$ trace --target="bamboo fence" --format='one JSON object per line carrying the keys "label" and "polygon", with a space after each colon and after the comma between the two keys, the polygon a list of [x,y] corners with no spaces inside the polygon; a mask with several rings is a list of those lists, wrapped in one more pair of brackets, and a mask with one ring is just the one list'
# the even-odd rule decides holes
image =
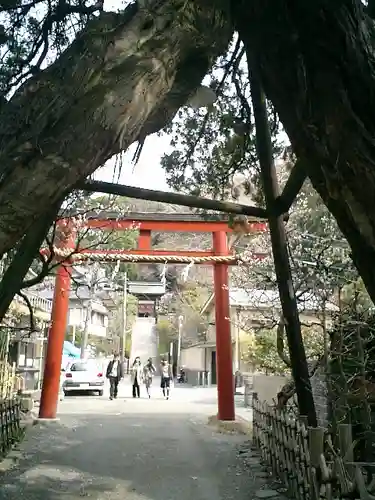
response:
{"label": "bamboo fence", "polygon": [[352,439],[352,429],[350,424],[339,424],[338,429],[338,445],[334,447],[330,435],[325,428],[320,427],[314,428],[308,427],[306,417],[295,418],[287,413],[258,400],[257,395],[253,394],[253,438],[254,446],[259,450],[263,463],[271,468],[274,475],[281,480],[290,497],[297,500],[321,500],[346,499],[375,500],[375,482],[375,463],[354,462],[353,451],[355,444]]}

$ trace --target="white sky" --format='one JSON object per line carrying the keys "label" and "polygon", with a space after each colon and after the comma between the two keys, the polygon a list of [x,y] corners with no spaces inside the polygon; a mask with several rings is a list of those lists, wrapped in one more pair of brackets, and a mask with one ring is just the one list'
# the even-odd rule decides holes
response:
{"label": "white sky", "polygon": [[170,137],[165,135],[161,137],[154,134],[146,139],[139,161],[136,166],[131,162],[136,148],[136,144],[132,145],[124,156],[120,176],[116,168],[114,159],[107,162],[106,165],[96,171],[94,175],[94,179],[109,182],[116,182],[127,185],[149,189],[160,190],[170,190],[167,185],[164,171],[160,164],[160,160],[163,154],[171,150],[170,144]]}

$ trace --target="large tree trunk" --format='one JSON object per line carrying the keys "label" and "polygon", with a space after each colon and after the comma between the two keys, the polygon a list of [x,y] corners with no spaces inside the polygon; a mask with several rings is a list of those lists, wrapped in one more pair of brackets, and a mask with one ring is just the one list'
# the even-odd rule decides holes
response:
{"label": "large tree trunk", "polygon": [[318,0],[312,1],[286,0],[243,0],[233,3],[235,21],[247,48],[253,55],[259,70],[267,96],[273,103],[283,123],[298,157],[304,160],[311,181],[336,219],[352,250],[353,259],[373,300],[375,301],[375,67],[374,51],[375,47],[373,22],[364,13],[361,0]]}
{"label": "large tree trunk", "polygon": [[[81,179],[86,177],[113,155],[165,126],[198,86],[217,56],[226,49],[232,33],[229,23],[229,13],[215,8],[218,0],[158,0],[150,3],[152,11],[141,9],[134,3],[121,14],[104,13],[89,25],[54,64],[28,81],[0,111],[0,255],[12,247],[38,217]],[[219,1],[220,5],[227,5],[227,1]]]}

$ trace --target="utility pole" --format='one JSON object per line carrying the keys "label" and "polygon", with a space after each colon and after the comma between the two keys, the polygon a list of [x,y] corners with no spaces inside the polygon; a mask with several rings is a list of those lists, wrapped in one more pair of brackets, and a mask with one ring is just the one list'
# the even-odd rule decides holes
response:
{"label": "utility pole", "polygon": [[84,360],[88,342],[89,334],[89,326],[91,322],[92,308],[92,293],[90,288],[90,296],[86,309],[85,321],[84,326],[84,330],[81,342],[81,349],[80,358]]}
{"label": "utility pole", "polygon": [[120,345],[121,352],[121,356],[120,358],[122,363],[126,362],[125,361],[125,354],[127,335],[126,336],[127,316],[127,274],[125,271],[124,273],[123,289],[122,312],[122,326],[121,347]]}
{"label": "utility pole", "polygon": [[173,365],[173,341],[170,341],[169,350],[169,364],[172,365]]}
{"label": "utility pole", "polygon": [[98,271],[96,267],[90,270],[88,276],[88,285],[89,297],[87,306],[85,319],[84,330],[81,342],[81,349],[80,358],[84,359],[87,347],[89,335],[89,329],[91,322],[92,310],[93,300],[95,289],[95,282],[97,278]]}
{"label": "utility pole", "polygon": [[236,310],[236,326],[235,324],[236,332],[235,353],[235,372],[239,371],[240,369],[240,310],[238,307]]}
{"label": "utility pole", "polygon": [[182,330],[183,324],[183,316],[179,316],[178,327],[178,338],[177,357],[177,373],[179,372],[180,366],[181,345]]}

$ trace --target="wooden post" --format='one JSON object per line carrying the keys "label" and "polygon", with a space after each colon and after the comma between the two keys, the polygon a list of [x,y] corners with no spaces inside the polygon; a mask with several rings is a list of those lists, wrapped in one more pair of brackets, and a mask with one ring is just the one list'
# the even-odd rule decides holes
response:
{"label": "wooden post", "polygon": [[[300,415],[306,415],[310,426],[317,427],[317,421],[315,407],[311,387],[308,368],[301,330],[288,253],[283,217],[275,215],[277,208],[277,199],[279,195],[279,189],[273,155],[272,144],[267,114],[266,99],[255,68],[249,64],[249,69],[251,92],[256,128],[256,143],[266,204],[275,269],[283,315],[285,320],[285,325],[290,357],[292,374],[294,379],[298,401]],[[248,61],[252,55],[248,54]]]}
{"label": "wooden post", "polygon": [[142,228],[139,232],[138,241],[138,249],[143,250],[150,250],[151,248],[151,231],[147,230],[142,230]]}
{"label": "wooden post", "polygon": [[244,405],[245,407],[249,407],[250,405],[250,399],[252,390],[250,385],[248,381],[245,381],[244,384]]}
{"label": "wooden post", "polygon": [[321,455],[324,455],[324,429],[319,427],[314,427],[316,428],[308,427],[308,439],[310,458],[309,476],[310,482],[310,496],[311,500],[319,500],[320,496],[320,477],[321,473],[320,468],[320,463]]}
{"label": "wooden post", "polygon": [[[215,313],[216,339],[217,377],[218,403],[218,419],[221,420],[231,421],[235,420],[234,387],[232,353],[232,344],[230,318],[229,296],[228,281],[228,264],[224,263],[214,263]],[[213,233],[213,246],[215,255],[228,255],[227,235],[224,231]]]}
{"label": "wooden post", "polygon": [[352,428],[350,424],[338,424],[339,444],[341,457],[346,460],[344,461],[352,462],[354,461],[353,446],[352,432]]}
{"label": "wooden post", "polygon": [[302,415],[300,415],[299,418],[300,422],[305,426],[306,430],[308,425],[308,420],[306,416]]}
{"label": "wooden post", "polygon": [[[338,424],[338,434],[340,454],[343,460],[346,473],[349,477],[349,482],[347,476],[343,475],[344,476],[339,478],[342,489],[347,493],[350,491],[351,487],[350,480],[353,480],[355,475],[355,467],[353,466],[354,458],[354,446],[352,434],[352,428],[351,424]],[[347,464],[348,461],[351,464]]]}

